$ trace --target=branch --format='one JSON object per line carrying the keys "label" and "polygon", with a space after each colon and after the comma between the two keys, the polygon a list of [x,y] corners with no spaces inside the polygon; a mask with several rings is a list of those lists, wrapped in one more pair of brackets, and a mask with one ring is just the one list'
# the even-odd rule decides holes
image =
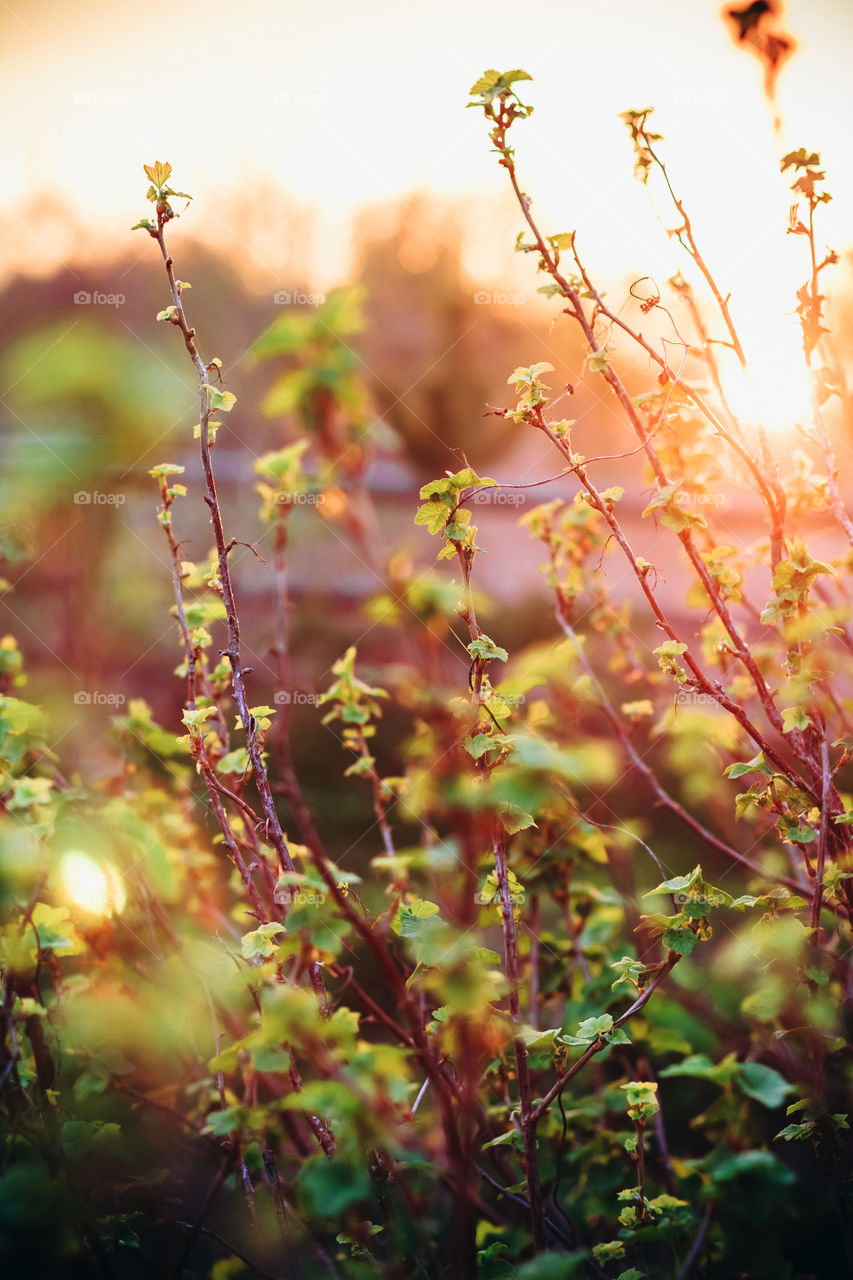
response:
{"label": "branch", "polygon": [[[517,1035],[513,1043],[519,1089],[521,1119],[532,1229],[535,1247],[541,1249],[545,1248],[544,1212],[536,1137],[536,1124],[533,1117],[531,1081],[526,1045]],[[494,863],[500,899],[507,974],[509,985],[509,1004],[511,1017],[516,1026],[522,1021],[519,991],[518,935],[509,882],[506,852],[507,833],[497,824],[497,829],[493,839]]]}
{"label": "branch", "polygon": [[[608,1041],[600,1036],[596,1041],[592,1042],[577,1061],[559,1078],[534,1109],[531,1115],[531,1121],[534,1126],[538,1124],[551,1102],[559,1095],[574,1076],[578,1074],[591,1059],[608,1047]],[[667,959],[661,964],[654,978],[633,1003],[613,1024],[614,1029],[622,1026],[643,1008],[659,985],[675,966],[681,957],[674,952],[670,952]]]}
{"label": "branch", "polygon": [[175,321],[183,336],[186,348],[198,373],[201,457],[206,490],[205,496],[214,533],[222,598],[226,608],[228,647],[224,652],[231,664],[233,695],[246,736],[246,744],[265,819],[265,834],[275,848],[282,870],[295,871],[276,810],[258,736],[257,725],[250,713],[245,691],[240,646],[240,630],[229,563],[229,545],[225,537],[211,457],[209,426],[211,411],[209,371],[196,346],[195,332],[188,324],[181,296],[173,270],[173,260],[167,250],[164,231],[164,215],[158,210],[158,224],[155,236],[161,251],[173,299]]}

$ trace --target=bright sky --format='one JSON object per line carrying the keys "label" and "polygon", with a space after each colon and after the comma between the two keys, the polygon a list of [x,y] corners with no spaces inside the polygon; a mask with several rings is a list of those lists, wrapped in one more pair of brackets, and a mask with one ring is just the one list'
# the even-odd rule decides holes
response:
{"label": "bright sky", "polygon": [[[48,190],[65,198],[84,221],[92,244],[114,240],[147,211],[141,163],[169,159],[179,188],[193,192],[192,231],[211,239],[219,232],[217,203],[259,175],[278,184],[315,213],[308,272],[319,285],[347,273],[348,217],[361,206],[419,190],[470,200],[472,210],[493,209],[503,237],[498,247],[487,216],[481,235],[473,232],[467,265],[497,283],[528,269],[503,238],[509,207],[505,178],[490,152],[481,114],[464,109],[467,88],[486,67],[525,67],[535,78],[524,94],[537,112],[515,130],[520,173],[548,232],[577,229],[588,262],[609,279],[647,272],[663,280],[676,266],[646,194],[632,179],[630,150],[620,110],[653,104],[673,176],[710,258],[753,328],[791,308],[793,286],[802,279],[802,243],[785,236],[789,191],[777,168],[782,151],[802,145],[821,150],[836,200],[824,220],[824,238],[840,250],[849,248],[853,186],[849,143],[853,119],[853,7],[848,0],[789,0],[785,24],[801,45],[779,82],[782,135],[775,136],[757,62],[730,43],[717,0],[422,0],[393,4],[379,0],[240,0],[123,0],[5,0],[0,9],[0,98],[7,135],[0,181],[0,215],[17,216],[29,193]],[[274,236],[262,264],[276,273]]]}

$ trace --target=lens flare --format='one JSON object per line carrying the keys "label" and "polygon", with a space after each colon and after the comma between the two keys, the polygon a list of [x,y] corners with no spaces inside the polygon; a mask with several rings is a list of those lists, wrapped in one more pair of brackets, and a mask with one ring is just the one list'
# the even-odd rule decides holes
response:
{"label": "lens flare", "polygon": [[88,854],[78,850],[70,850],[62,856],[60,866],[60,877],[63,894],[69,903],[95,915],[108,916],[121,913],[126,905],[126,893],[122,879],[115,867],[110,863],[97,861]]}
{"label": "lens flare", "polygon": [[746,425],[765,428],[768,432],[777,433],[793,430],[796,426],[809,422],[811,415],[811,393],[809,376],[804,360],[799,334],[792,326],[765,321],[753,341],[744,343],[749,358],[746,372],[731,362],[724,383],[727,398],[734,413]]}

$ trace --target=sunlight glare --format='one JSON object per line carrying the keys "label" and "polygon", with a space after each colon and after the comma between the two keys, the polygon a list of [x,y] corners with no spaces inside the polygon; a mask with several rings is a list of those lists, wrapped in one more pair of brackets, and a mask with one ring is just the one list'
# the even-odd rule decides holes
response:
{"label": "sunlight glare", "polygon": [[62,856],[60,874],[65,897],[72,904],[96,915],[108,916],[121,913],[126,903],[126,895],[123,882],[115,867],[108,863],[99,863],[89,855],[79,850],[70,850]]}
{"label": "sunlight glare", "polygon": [[737,318],[738,329],[747,359],[747,372],[743,371],[732,354],[722,375],[727,398],[734,413],[745,426],[761,427],[774,434],[794,430],[797,426],[808,422],[811,415],[811,397],[810,380],[803,353],[799,324],[794,316],[783,313],[784,302],[772,308],[763,300],[740,299]]}

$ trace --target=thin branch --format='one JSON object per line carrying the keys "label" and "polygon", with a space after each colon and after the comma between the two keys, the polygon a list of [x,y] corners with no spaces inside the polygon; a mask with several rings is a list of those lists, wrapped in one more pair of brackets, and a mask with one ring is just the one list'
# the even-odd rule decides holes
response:
{"label": "thin branch", "polygon": [[[562,1092],[565,1087],[587,1064],[592,1058],[609,1046],[605,1037],[597,1037],[572,1066],[562,1074],[533,1110],[531,1120],[535,1127],[553,1100]],[[613,1022],[613,1028],[621,1027],[643,1008],[657,988],[674,967],[681,957],[675,953],[671,952],[659,967],[653,979],[629,1008]]]}
{"label": "thin branch", "polygon": [[[544,1212],[536,1135],[536,1125],[532,1118],[533,1112],[531,1080],[526,1046],[520,1036],[515,1036],[513,1044],[519,1090],[519,1098],[532,1231],[536,1249],[545,1248]],[[499,824],[493,840],[494,863],[500,901],[507,977],[509,984],[509,1004],[511,1018],[516,1025],[521,1024],[521,1009],[519,987],[518,935],[508,875],[506,831]]]}
{"label": "thin branch", "polygon": [[211,456],[211,442],[209,426],[212,416],[209,369],[199,353],[195,340],[195,331],[189,326],[173,268],[173,261],[167,249],[164,230],[165,218],[158,208],[157,241],[161,251],[173,299],[175,321],[183,336],[186,348],[198,373],[201,457],[205,483],[205,500],[208,506],[215,539],[221,594],[226,610],[228,646],[224,653],[230,662],[234,698],[246,736],[246,747],[252,764],[254,781],[260,797],[265,820],[265,834],[274,847],[283,870],[294,871],[294,867],[275,807],[258,733],[257,723],[250,712],[245,690],[240,644],[240,628],[229,563],[229,545],[225,536]]}
{"label": "thin branch", "polygon": [[284,1280],[283,1277],[274,1275],[266,1271],[253,1262],[230,1242],[225,1239],[215,1231],[205,1226],[195,1226],[177,1219],[174,1224],[185,1231],[201,1233],[215,1240],[241,1261],[253,1272],[267,1280]]}
{"label": "thin branch", "polygon": [[678,1273],[677,1280],[686,1280],[689,1275],[701,1252],[712,1219],[714,1206],[709,1204],[706,1209],[696,1236],[683,1264]]}
{"label": "thin branch", "polygon": [[[563,632],[573,643],[579,663],[595,688],[602,710],[621,742],[633,766],[643,776],[660,803],[712,848],[738,864],[768,879],[768,873],[757,863],[714,834],[700,822],[667,791],[654,772],[638,753],[621,719],[587,658],[582,645],[558,601],[554,612]],[[812,896],[810,887],[788,877],[772,876],[779,882],[798,894],[808,898]]]}
{"label": "thin branch", "polygon": [[816,947],[819,943],[821,911],[823,900],[825,867],[826,863],[828,827],[830,811],[832,780],[828,756],[826,737],[824,732],[820,745],[823,776],[823,788],[821,800],[821,809],[818,839],[818,851],[815,872],[815,886],[811,912],[812,945]]}

